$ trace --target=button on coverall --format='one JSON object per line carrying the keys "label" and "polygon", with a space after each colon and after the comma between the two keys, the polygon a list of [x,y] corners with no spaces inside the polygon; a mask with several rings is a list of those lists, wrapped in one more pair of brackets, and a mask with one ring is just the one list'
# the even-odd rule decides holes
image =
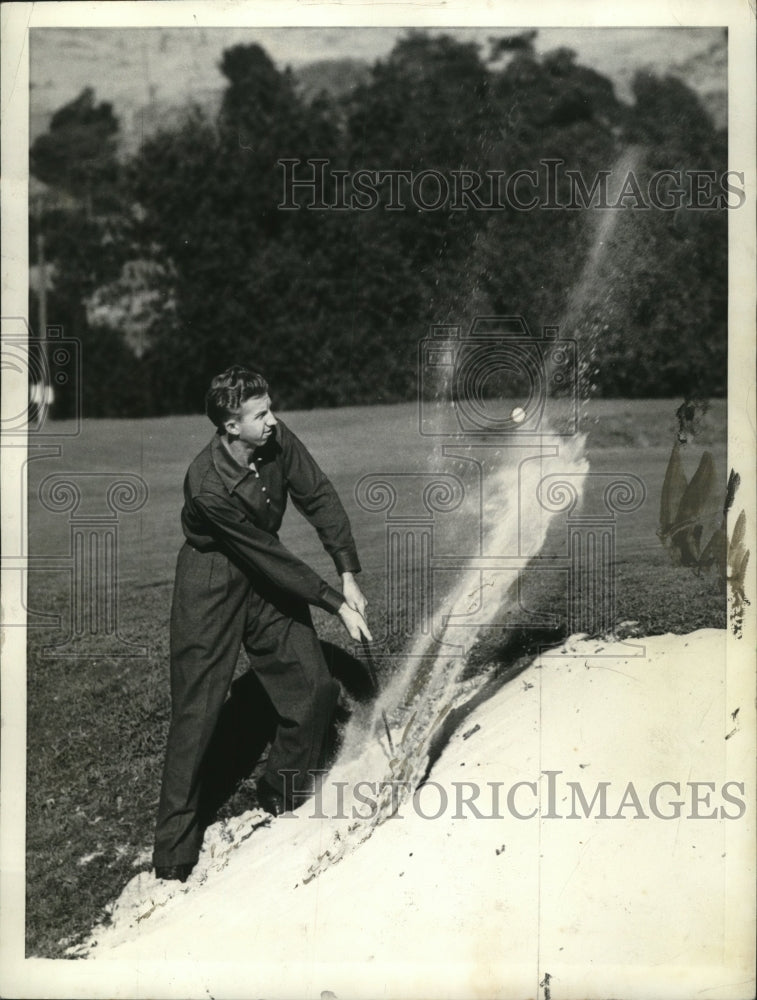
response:
{"label": "button on coverall", "polygon": [[294,789],[307,790],[307,769],[319,767],[339,688],[329,673],[309,612],[310,603],[336,614],[344,597],[277,539],[288,497],[314,527],[340,573],[361,571],[348,517],[331,483],[296,436],[279,420],[271,439],[256,451],[248,469],[235,462],[217,434],[190,465],[185,479],[182,525],[186,540],[178,557],[171,615],[170,648],[172,715],[168,738],[153,857],[155,867],[196,862],[203,837],[198,818],[201,767],[230,684],[242,645],[280,718],[263,777],[277,790],[285,790],[280,770],[295,769]]}

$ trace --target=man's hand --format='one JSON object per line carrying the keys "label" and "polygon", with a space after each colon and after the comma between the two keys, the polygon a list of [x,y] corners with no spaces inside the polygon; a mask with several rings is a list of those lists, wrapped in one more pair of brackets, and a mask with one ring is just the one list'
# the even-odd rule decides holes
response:
{"label": "man's hand", "polygon": [[363,636],[372,642],[372,636],[366,622],[361,613],[350,607],[345,601],[341,606],[337,613],[341,620],[345,628],[353,640],[359,642]]}
{"label": "man's hand", "polygon": [[360,616],[364,618],[367,605],[367,601],[355,579],[354,575],[350,572],[346,572],[342,574],[342,590],[345,602],[351,609],[357,612]]}

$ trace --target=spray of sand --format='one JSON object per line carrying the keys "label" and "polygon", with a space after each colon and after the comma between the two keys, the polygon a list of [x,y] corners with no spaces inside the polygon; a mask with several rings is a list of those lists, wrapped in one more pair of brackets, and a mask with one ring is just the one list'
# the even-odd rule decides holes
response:
{"label": "spray of sand", "polygon": [[[437,613],[436,640],[420,636],[408,651],[407,658],[377,701],[369,728],[353,728],[347,732],[344,750],[331,775],[331,783],[369,781],[378,791],[378,806],[372,816],[352,823],[348,836],[338,836],[311,867],[309,876],[317,874],[371,835],[372,830],[394,813],[411,794],[426,771],[430,742],[449,712],[471,694],[470,685],[460,684],[467,654],[445,652],[446,648],[468,650],[476,635],[464,621],[473,607],[486,610],[480,617],[491,622],[506,604],[513,585],[522,569],[481,569],[474,565],[462,572],[459,582]],[[493,476],[493,486],[484,510],[484,553],[494,556],[517,552],[525,558],[534,558],[543,547],[553,515],[536,502],[538,484],[546,474],[568,475],[581,500],[588,464],[584,456],[585,437],[551,438],[545,433],[541,460],[517,465],[512,453],[503,447],[501,464]],[[593,218],[594,229],[590,249],[580,277],[570,293],[560,329],[576,334],[585,309],[593,296],[620,215],[617,209],[598,209]],[[617,179],[627,177],[640,161],[641,149],[630,145],[618,157],[609,176],[617,181],[608,185],[608,200],[612,203],[618,198]],[[392,722],[394,753],[378,742],[385,716]],[[595,345],[581,345],[586,355],[583,364],[590,363]],[[526,516],[518,516],[524,503]]]}
{"label": "spray of sand", "polygon": [[[449,712],[472,694],[472,690],[483,682],[480,677],[464,683],[460,680],[467,662],[467,652],[480,633],[468,623],[474,608],[476,620],[490,622],[513,598],[508,596],[523,567],[481,567],[475,564],[461,572],[459,580],[436,613],[438,624],[433,637],[418,638],[376,703],[370,726],[358,723],[347,731],[343,751],[323,789],[323,807],[327,814],[335,814],[334,790],[342,781],[352,786],[363,781],[375,788],[377,806],[369,817],[356,820],[325,849],[321,845],[318,859],[309,870],[310,877],[324,870],[370,836],[375,828],[393,815],[414,792],[426,770],[430,743]],[[540,507],[536,499],[539,481],[546,475],[570,475],[572,484],[580,491],[588,466],[583,454],[583,437],[567,439],[544,437],[539,459],[525,463],[503,447],[500,465],[493,475],[488,501],[484,508],[484,555],[496,557],[517,553],[524,559],[531,559],[540,552],[555,514]],[[383,712],[391,722],[393,754],[383,734]]]}

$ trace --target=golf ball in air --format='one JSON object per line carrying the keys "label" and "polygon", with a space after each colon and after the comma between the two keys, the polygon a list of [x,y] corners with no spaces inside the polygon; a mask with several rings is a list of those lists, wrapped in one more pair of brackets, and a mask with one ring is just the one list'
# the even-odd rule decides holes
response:
{"label": "golf ball in air", "polygon": [[521,423],[525,418],[526,414],[523,408],[519,407],[515,407],[511,412],[510,416],[513,421],[517,423]]}

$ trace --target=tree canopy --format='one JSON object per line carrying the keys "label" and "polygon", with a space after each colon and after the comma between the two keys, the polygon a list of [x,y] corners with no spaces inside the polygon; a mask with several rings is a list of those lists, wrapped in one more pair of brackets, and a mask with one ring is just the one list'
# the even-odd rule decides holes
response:
{"label": "tree canopy", "polygon": [[[538,57],[530,34],[491,40],[488,59],[474,44],[412,31],[347,90],[319,89],[311,76],[303,88],[292,71],[279,69],[259,45],[238,45],[224,52],[220,67],[226,83],[218,115],[191,106],[123,163],[117,157],[118,125],[109,104],[97,104],[90,88],[57,112],[30,152],[32,174],[72,195],[75,205],[48,210],[40,220],[58,276],[48,315],[82,340],[86,382],[99,372],[85,399],[90,415],[190,412],[199,409],[209,377],[238,360],[263,369],[283,406],[322,406],[412,399],[415,395],[417,345],[433,323],[469,323],[476,314],[522,314],[533,330],[553,324],[578,342],[585,392],[609,395],[723,394],[726,386],[727,318],[727,212],[714,193],[707,211],[691,205],[691,184],[721,177],[727,166],[725,134],[716,129],[695,94],[679,81],[638,75],[632,105],[617,100],[611,82],[563,48]],[[497,175],[513,197],[490,205],[487,184],[464,199],[428,206],[441,179],[466,176],[463,186]],[[387,208],[387,178],[377,205],[358,197],[357,176],[405,171],[402,208]],[[310,192],[300,188],[297,208],[284,209],[284,160],[296,162],[296,177],[314,176]],[[661,171],[674,172],[689,195],[675,203],[675,176],[659,188],[675,207],[648,205],[650,185]],[[141,295],[137,334],[125,324],[124,296]],[[601,209],[603,177],[619,208]],[[128,392],[107,375],[116,367],[133,382]],[[536,204],[528,211],[516,201],[532,194]],[[325,160],[323,187],[314,160]],[[506,185],[520,171],[519,187]],[[425,171],[425,187],[412,186]]]}

